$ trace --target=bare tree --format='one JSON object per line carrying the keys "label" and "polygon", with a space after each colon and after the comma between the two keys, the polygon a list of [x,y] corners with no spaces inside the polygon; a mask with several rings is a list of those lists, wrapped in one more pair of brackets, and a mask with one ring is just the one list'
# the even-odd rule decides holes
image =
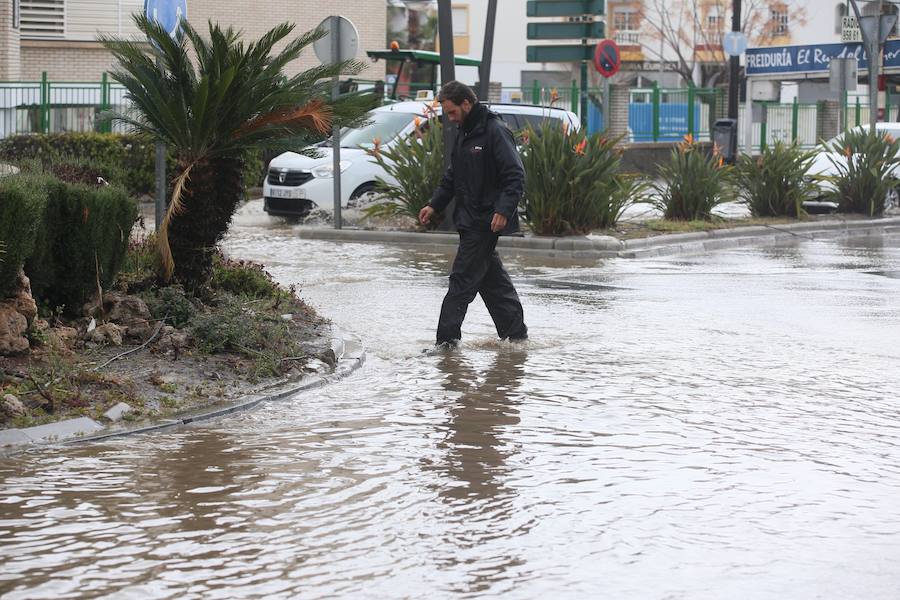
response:
{"label": "bare tree", "polygon": [[[676,70],[685,82],[712,86],[728,77],[728,57],[722,49],[722,37],[731,30],[731,0],[643,0],[640,13],[642,29],[650,41],[643,44],[643,54],[653,60],[676,62]],[[789,28],[806,25],[806,8],[793,6],[791,0],[743,0],[742,30],[752,45],[760,45],[790,38]]]}

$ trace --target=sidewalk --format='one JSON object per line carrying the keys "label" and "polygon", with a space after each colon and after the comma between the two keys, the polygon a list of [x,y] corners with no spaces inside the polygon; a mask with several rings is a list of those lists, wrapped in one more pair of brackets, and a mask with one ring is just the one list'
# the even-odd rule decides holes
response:
{"label": "sidewalk", "polygon": [[[528,235],[521,237],[501,237],[497,249],[503,254],[525,254],[559,258],[589,259],[620,258],[638,258],[679,254],[697,253],[758,244],[774,244],[795,238],[822,239],[852,235],[875,235],[900,233],[900,217],[889,217],[862,219],[830,217],[826,219],[770,226],[748,226],[689,233],[665,234],[643,238],[623,240],[610,236],[598,235],[559,237],[548,237]],[[296,235],[304,239],[413,245],[441,251],[457,245],[457,234],[367,230],[347,228],[339,230],[322,227],[297,228]]]}

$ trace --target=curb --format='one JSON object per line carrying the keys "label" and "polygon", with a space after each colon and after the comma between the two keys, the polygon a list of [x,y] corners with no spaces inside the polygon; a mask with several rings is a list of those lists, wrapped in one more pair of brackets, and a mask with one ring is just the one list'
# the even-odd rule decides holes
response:
{"label": "curb", "polygon": [[[875,219],[838,219],[774,225],[737,227],[698,232],[667,234],[640,239],[620,240],[614,237],[595,235],[571,237],[500,237],[497,249],[506,254],[522,253],[549,257],[587,259],[614,258],[638,258],[687,253],[699,253],[754,244],[767,240],[774,243],[796,237],[805,237],[810,239],[832,237],[857,233],[900,233],[900,217],[883,217]],[[310,228],[298,230],[297,236],[303,239],[365,243],[388,243],[421,247],[441,251],[457,245],[458,239],[455,233],[431,233],[345,229]]]}
{"label": "curb", "polygon": [[121,436],[159,431],[188,424],[212,419],[252,409],[265,402],[281,400],[301,392],[319,388],[347,377],[363,365],[366,357],[365,349],[359,340],[345,338],[339,330],[335,330],[330,344],[338,363],[333,372],[325,374],[319,373],[307,376],[295,383],[280,382],[269,385],[261,391],[242,399],[212,408],[208,407],[186,412],[173,418],[161,420],[150,425],[119,429],[106,427],[86,416],[23,429],[9,429],[0,431],[0,456],[26,448],[40,445],[69,444],[99,441]]}

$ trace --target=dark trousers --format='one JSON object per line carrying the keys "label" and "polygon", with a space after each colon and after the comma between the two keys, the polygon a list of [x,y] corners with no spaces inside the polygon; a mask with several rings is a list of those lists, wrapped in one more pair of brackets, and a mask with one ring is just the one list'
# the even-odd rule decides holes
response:
{"label": "dark trousers", "polygon": [[437,331],[437,344],[461,339],[461,327],[469,305],[479,293],[493,319],[499,338],[522,339],[527,338],[527,328],[524,323],[523,309],[516,291],[496,251],[498,235],[490,232],[459,231],[460,239],[457,254],[452,267],[448,291],[443,301]]}

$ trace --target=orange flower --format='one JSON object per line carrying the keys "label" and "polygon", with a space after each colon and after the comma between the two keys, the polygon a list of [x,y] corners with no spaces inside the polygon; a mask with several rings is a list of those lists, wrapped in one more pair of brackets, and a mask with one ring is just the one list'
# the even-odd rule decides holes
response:
{"label": "orange flower", "polygon": [[720,169],[721,168],[724,166],[724,157],[722,157],[720,156],[718,160],[717,165]]}
{"label": "orange flower", "polygon": [[574,146],[574,150],[576,154],[580,155],[584,155],[587,144],[587,138],[584,138],[581,142]]}
{"label": "orange flower", "polygon": [[417,130],[420,127],[421,121],[420,117],[416,116],[414,119],[414,126]]}
{"label": "orange flower", "polygon": [[895,142],[895,138],[889,133],[886,133],[885,136],[885,140],[888,142],[886,143],[892,144]]}
{"label": "orange flower", "polygon": [[685,143],[689,145],[693,145],[694,141],[693,134],[689,133],[685,135],[683,139]]}
{"label": "orange flower", "polygon": [[722,156],[721,149],[718,143],[714,143],[712,151],[713,156]]}
{"label": "orange flower", "polygon": [[379,137],[375,137],[373,141],[374,143],[373,154],[376,158],[380,156],[380,151],[381,141]]}
{"label": "orange flower", "polygon": [[551,106],[555,103],[560,100],[560,95],[557,88],[552,88],[550,92],[550,102]]}
{"label": "orange flower", "polygon": [[846,146],[844,149],[844,155],[848,158],[850,158],[852,154],[851,150],[849,146]]}
{"label": "orange flower", "polygon": [[563,120],[562,129],[563,127],[563,132],[565,136],[568,136],[569,124],[568,122],[564,121]]}

